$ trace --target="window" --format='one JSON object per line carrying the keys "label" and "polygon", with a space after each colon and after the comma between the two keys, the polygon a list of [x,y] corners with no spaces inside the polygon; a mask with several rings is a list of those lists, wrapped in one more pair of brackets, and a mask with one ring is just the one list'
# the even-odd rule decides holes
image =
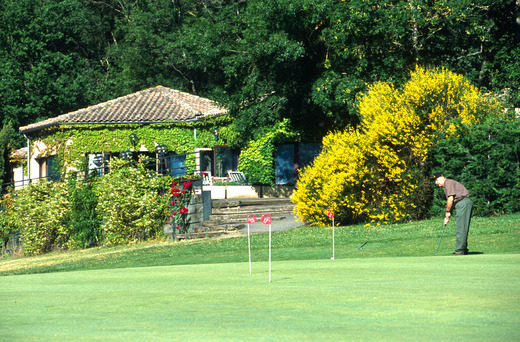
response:
{"label": "window", "polygon": [[298,171],[311,164],[315,158],[321,151],[321,144],[315,143],[297,143],[293,144],[285,144],[277,146],[276,163],[275,169],[276,175],[276,184],[294,184],[298,178]]}
{"label": "window", "polygon": [[169,175],[175,177],[181,177],[186,175],[186,173],[187,175],[185,161],[186,163],[186,155],[182,154],[182,155],[171,153],[167,155],[168,163]]}
{"label": "window", "polygon": [[40,169],[40,178],[45,178],[49,180],[55,181],[59,181],[61,177],[59,170],[58,164],[55,156],[51,156],[49,157],[40,159],[39,161]]}
{"label": "window", "polygon": [[295,176],[295,170],[297,166],[295,163],[295,148],[294,144],[284,144],[277,147],[275,166],[276,182],[278,184],[290,184],[294,182]]}
{"label": "window", "polygon": [[238,166],[238,154],[236,151],[232,150],[227,146],[215,146],[214,153],[214,173],[216,177],[225,177],[229,170],[236,171]]}
{"label": "window", "polygon": [[197,163],[197,169],[202,172],[206,172],[213,173],[213,170],[212,170],[214,162],[214,151],[211,149],[196,149],[196,153],[198,153],[197,158],[198,158]]}
{"label": "window", "polygon": [[88,174],[96,173],[98,176],[102,176],[108,172],[108,162],[110,158],[110,155],[105,153],[98,153],[94,154],[89,154],[88,157]]}

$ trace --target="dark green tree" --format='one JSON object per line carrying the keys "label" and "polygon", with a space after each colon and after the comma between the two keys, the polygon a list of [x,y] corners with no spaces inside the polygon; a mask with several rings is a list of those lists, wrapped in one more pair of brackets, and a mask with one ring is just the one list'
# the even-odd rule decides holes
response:
{"label": "dark green tree", "polygon": [[[3,126],[0,132],[0,183],[6,186],[7,183],[11,183],[13,180],[13,173],[12,168],[10,162],[10,154],[12,150],[12,140],[15,134],[11,120],[8,123]],[[2,191],[4,190],[2,187]]]}
{"label": "dark green tree", "polygon": [[104,87],[102,82],[104,73],[103,62],[106,29],[102,19],[88,1],[82,0],[42,1],[30,0],[5,0],[0,3],[0,117],[5,122],[10,119],[16,127],[61,114],[86,106],[103,98],[101,92]]}
{"label": "dark green tree", "polygon": [[518,39],[518,26],[515,22],[519,5],[510,0],[451,0],[435,1],[411,0],[398,2],[390,0],[354,0],[335,4],[328,15],[323,32],[323,39],[328,52],[323,61],[326,71],[319,75],[313,88],[313,98],[330,116],[334,117],[337,125],[344,127],[355,103],[357,94],[365,89],[365,83],[385,81],[399,85],[416,64],[431,66],[443,66],[453,71],[464,75],[476,85],[496,91],[509,88],[516,107],[520,106],[517,98],[519,93],[518,76],[520,64]]}
{"label": "dark green tree", "polygon": [[[430,160],[432,172],[444,172],[447,177],[462,182],[468,189],[475,205],[474,210],[476,216],[488,216],[500,214],[508,214],[520,211],[520,122],[518,118],[502,118],[500,119],[491,119],[482,124],[467,128],[461,125],[458,134],[447,139],[441,134],[435,147],[431,152]],[[435,189],[437,195],[432,210],[433,214],[442,212],[445,204],[444,195],[440,189]]]}
{"label": "dark green tree", "polygon": [[327,131],[357,124],[359,120],[355,108],[358,94],[366,90],[365,84],[388,80],[398,86],[415,66],[443,66],[464,75],[478,86],[502,93],[512,106],[520,107],[520,46],[519,3],[515,0],[351,0],[347,1],[331,0],[70,0],[49,1],[29,0],[5,0],[0,3],[0,119],[11,119],[16,127],[160,84],[217,100],[228,107],[235,122],[233,144],[243,146],[252,138],[261,136],[266,128],[286,117],[304,140],[319,140]]}

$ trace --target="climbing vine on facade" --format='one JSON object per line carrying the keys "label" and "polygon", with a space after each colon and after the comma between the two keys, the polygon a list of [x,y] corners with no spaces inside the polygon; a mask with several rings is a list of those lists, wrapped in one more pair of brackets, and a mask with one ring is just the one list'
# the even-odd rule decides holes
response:
{"label": "climbing vine on facade", "polygon": [[[165,144],[170,152],[180,154],[189,153],[200,147],[211,148],[217,143],[222,144],[226,142],[216,140],[214,132],[219,126],[228,124],[228,118],[222,117],[206,120],[201,123],[161,123],[145,125],[73,125],[69,126],[63,125],[44,130],[32,141],[39,140],[46,146],[45,150],[40,152],[39,157],[46,157],[55,155],[59,161],[61,171],[71,167],[79,169],[84,161],[84,155],[91,153],[108,153],[117,154],[124,150],[131,150],[138,151],[143,147],[150,152],[154,152],[157,144]],[[129,137],[132,133],[136,135],[135,148],[132,144]]]}

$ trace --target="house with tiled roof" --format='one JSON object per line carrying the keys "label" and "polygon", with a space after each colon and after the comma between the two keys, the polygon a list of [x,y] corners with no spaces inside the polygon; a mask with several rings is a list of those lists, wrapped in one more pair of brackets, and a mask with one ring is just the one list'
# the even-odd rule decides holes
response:
{"label": "house with tiled roof", "polygon": [[[146,158],[157,159],[157,168],[172,169],[176,167],[180,169],[191,163],[185,160],[187,154],[194,154],[195,161],[191,162],[199,170],[216,173],[220,171],[236,168],[238,157],[218,140],[218,131],[229,123],[226,109],[209,99],[165,87],[159,86],[144,90],[39,122],[21,127],[20,131],[27,139],[27,162],[25,173],[29,180],[54,177],[68,170],[103,169],[108,160],[114,156],[136,160]],[[161,159],[166,156],[174,156],[168,165],[163,165]],[[227,158],[218,158],[219,153],[227,156]],[[223,162],[227,165],[218,165]]]}
{"label": "house with tiled roof", "polygon": [[20,128],[21,133],[26,134],[42,130],[46,128],[59,125],[104,124],[145,124],[167,122],[187,122],[200,120],[212,116],[225,114],[226,110],[211,100],[165,87],[158,86],[102,103],[32,124]]}

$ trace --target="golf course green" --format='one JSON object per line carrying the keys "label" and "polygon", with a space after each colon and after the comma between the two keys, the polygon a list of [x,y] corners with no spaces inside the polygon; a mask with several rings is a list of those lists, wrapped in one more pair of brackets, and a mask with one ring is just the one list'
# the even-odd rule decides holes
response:
{"label": "golf course green", "polygon": [[56,253],[32,257],[3,257],[0,264],[0,341],[242,341],[246,340],[291,341],[520,341],[520,281],[519,214],[487,219],[476,219],[473,233],[470,237],[473,255],[451,256],[454,240],[454,229],[447,229],[438,256],[434,256],[441,232],[439,226],[426,221],[373,229],[361,226],[336,228],[336,259],[331,261],[331,229],[304,227],[273,234],[273,256],[270,282],[267,255],[267,234],[252,235],[252,262],[250,275],[247,250],[247,237],[179,243],[161,243]]}
{"label": "golf course green", "polygon": [[394,341],[413,340],[452,341],[518,341],[520,337],[520,254],[506,255],[473,255],[462,257],[411,257],[331,260],[283,261],[272,263],[272,282],[268,283],[268,267],[266,262],[253,263],[251,276],[247,263],[149,267],[9,276],[0,278],[1,318],[0,341],[111,341],[134,340],[144,341],[189,340],[293,340],[325,341],[342,340],[377,340]]}

